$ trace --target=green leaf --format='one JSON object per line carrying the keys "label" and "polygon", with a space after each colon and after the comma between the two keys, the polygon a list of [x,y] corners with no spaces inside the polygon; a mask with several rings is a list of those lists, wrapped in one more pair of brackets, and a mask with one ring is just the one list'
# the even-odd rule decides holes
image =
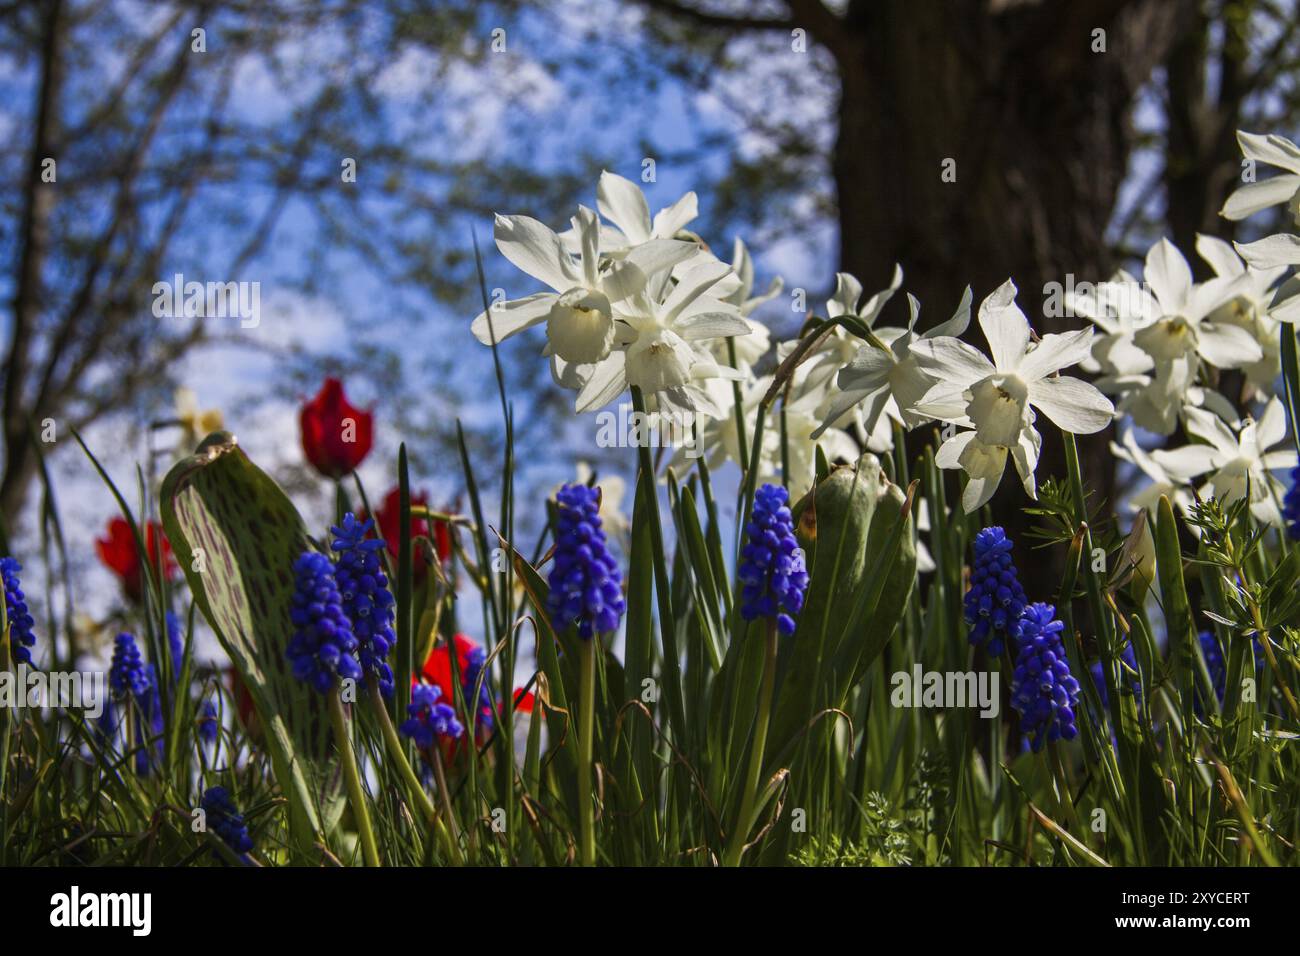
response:
{"label": "green leaf", "polygon": [[294,583],[292,564],[311,544],[298,512],[277,484],[250,461],[228,432],[215,432],[202,442],[194,455],[177,463],[163,481],[161,499],[162,522],[197,604],[233,662],[254,703],[277,779],[289,802],[291,830],[298,855],[307,857],[323,835],[321,812],[328,728],[314,694],[290,675],[284,652],[292,632],[290,606]]}

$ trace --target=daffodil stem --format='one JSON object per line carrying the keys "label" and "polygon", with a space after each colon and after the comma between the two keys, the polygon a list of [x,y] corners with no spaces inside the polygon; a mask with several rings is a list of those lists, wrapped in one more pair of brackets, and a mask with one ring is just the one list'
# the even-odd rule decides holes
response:
{"label": "daffodil stem", "polygon": [[368,693],[389,755],[395,762],[413,800],[433,828],[448,854],[459,863],[458,847],[452,839],[434,804],[430,799],[408,759],[403,745],[389,714],[382,693],[372,677],[368,681]]}
{"label": "daffodil stem", "polygon": [[367,866],[377,867],[381,864],[358,767],[340,692],[337,687],[326,694],[331,723],[336,744],[339,750],[345,783],[356,824],[364,858]]}
{"label": "daffodil stem", "polygon": [[595,681],[595,645],[598,639],[595,635],[590,639],[580,641],[580,672],[578,784],[577,788],[580,834],[580,861],[583,866],[594,866],[596,861],[592,792]]}
{"label": "daffodil stem", "polygon": [[754,733],[739,815],[725,851],[723,862],[725,866],[734,867],[739,865],[753,821],[754,805],[762,773],[764,753],[774,690],[778,643],[777,629],[774,620],[769,620],[767,624],[764,661]]}

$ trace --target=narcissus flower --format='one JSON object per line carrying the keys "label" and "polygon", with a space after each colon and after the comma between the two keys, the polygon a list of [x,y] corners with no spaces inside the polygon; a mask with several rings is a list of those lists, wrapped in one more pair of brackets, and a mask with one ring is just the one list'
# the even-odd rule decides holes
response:
{"label": "narcissus flower", "polygon": [[13,662],[31,664],[32,660],[30,648],[35,645],[34,620],[28,609],[19,577],[21,566],[18,561],[11,557],[0,558],[0,578],[3,584],[6,617],[9,626],[10,652]]}
{"label": "narcissus flower", "polygon": [[652,239],[636,245],[611,265],[601,268],[601,225],[595,211],[582,206],[572,223],[579,250],[576,258],[567,249],[563,239],[539,221],[525,216],[497,216],[494,229],[496,244],[503,255],[519,269],[554,289],[496,305],[475,318],[470,331],[484,344],[501,341],[545,321],[548,343],[545,354],[555,357],[555,377],[563,384],[565,366],[589,366],[607,357],[616,339],[612,305],[644,289],[647,278],[676,264],[697,251],[695,243]]}
{"label": "narcissus flower", "polygon": [[673,412],[679,415],[702,413],[720,418],[723,413],[702,385],[711,378],[741,379],[742,373],[715,360],[703,344],[720,338],[749,335],[750,327],[736,306],[720,297],[733,292],[734,275],[726,264],[710,259],[696,262],[670,283],[663,277],[613,306],[618,325],[615,349],[586,374],[574,407],[578,413],[601,408],[633,386],[646,396],[648,410]]}
{"label": "narcissus flower", "polygon": [[809,578],[802,553],[796,540],[786,489],[781,485],[765,484],[756,490],[752,513],[745,529],[746,542],[742,550],[738,578],[742,584],[741,615],[747,621],[763,618],[774,620],[778,631],[786,635],[794,634],[795,618],[802,609]]}
{"label": "narcissus flower", "polygon": [[356,469],[371,450],[373,439],[373,414],[352,406],[347,400],[341,381],[327,376],[319,393],[301,408],[300,419],[302,445],[306,458],[317,471],[327,478],[339,479]]}
{"label": "narcissus flower", "polygon": [[[1220,214],[1231,220],[1241,220],[1274,205],[1284,205],[1296,224],[1300,227],[1300,149],[1290,140],[1276,134],[1262,135],[1238,130],[1237,136],[1243,155],[1255,163],[1274,167],[1282,171],[1281,175],[1239,186],[1227,199]],[[1292,234],[1275,234],[1251,243],[1237,244],[1237,249],[1252,266],[1263,269],[1300,264],[1300,237]]]}
{"label": "narcissus flower", "polygon": [[1029,497],[1036,497],[1035,471],[1042,439],[1034,427],[1036,408],[1065,431],[1084,435],[1104,429],[1114,417],[1114,407],[1095,387],[1078,379],[1053,374],[1089,358],[1093,329],[1045,335],[1035,345],[1027,318],[1015,303],[1016,286],[1009,280],[980,304],[978,321],[990,345],[993,361],[957,338],[942,336],[914,341],[910,347],[920,369],[937,382],[915,407],[924,414],[973,429],[951,436],[940,448],[935,461],[942,468],[963,468],[970,477],[961,499],[968,514],[983,506],[995,493],[1010,453]]}
{"label": "narcissus flower", "polygon": [[390,695],[394,687],[393,673],[387,659],[397,639],[393,627],[395,602],[377,552],[384,548],[384,541],[366,537],[373,528],[373,521],[359,522],[352,513],[346,513],[341,525],[331,527],[334,537],[330,548],[339,555],[335,575],[344,613],[350,622],[358,644],[358,657],[363,670],[374,678],[384,695]]}
{"label": "narcissus flower", "polygon": [[1283,517],[1277,505],[1283,494],[1280,482],[1270,474],[1274,470],[1295,468],[1298,457],[1293,449],[1268,450],[1286,438],[1286,415],[1280,401],[1273,397],[1257,422],[1247,418],[1236,435],[1221,418],[1203,409],[1187,409],[1186,429],[1190,437],[1201,439],[1206,444],[1193,444],[1170,450],[1156,450],[1151,457],[1177,480],[1185,481],[1210,472],[1210,477],[1201,490],[1203,496],[1213,495],[1227,506],[1245,497],[1249,488],[1251,512],[1258,521],[1281,526]]}
{"label": "narcissus flower", "polygon": [[294,564],[296,581],[290,612],[295,631],[288,644],[287,653],[295,678],[308,684],[322,694],[331,690],[339,679],[359,680],[363,673],[357,657],[358,643],[349,620],[344,612],[333,565],[325,555],[307,550]]}
{"label": "narcissus flower", "polygon": [[188,451],[210,433],[221,429],[225,426],[222,413],[219,408],[200,409],[196,393],[191,389],[184,387],[178,387],[174,394],[175,415],[183,431],[181,443],[182,449]]}
{"label": "narcissus flower", "polygon": [[[136,547],[136,542],[130,523],[123,518],[117,517],[110,520],[105,538],[96,539],[96,549],[101,562],[119,578],[124,592],[131,601],[138,602],[142,599],[146,571]],[[144,531],[145,545],[150,566],[159,567],[159,548],[161,547],[162,573],[165,580],[173,580],[178,569],[170,546],[158,522],[149,522]]]}
{"label": "narcissus flower", "polygon": [[1032,736],[1031,745],[1034,752],[1040,751],[1045,743],[1073,739],[1077,734],[1075,715],[1080,689],[1078,681],[1073,677],[1060,635],[1065,626],[1056,618],[1055,608],[1051,604],[1035,603],[1025,609],[1011,690],[1012,705],[1020,715],[1022,732]]}
{"label": "narcissus flower", "polygon": [[243,817],[225,787],[215,786],[206,790],[202,796],[201,805],[206,817],[206,825],[232,850],[239,855],[250,852],[254,845]]}
{"label": "narcissus flower", "polygon": [[1011,554],[1013,544],[1001,527],[993,526],[978,531],[974,541],[974,559],[971,571],[971,585],[964,598],[964,617],[970,628],[969,638],[971,645],[984,646],[991,655],[998,656],[1009,643],[1014,653],[1020,633],[1021,621],[1027,601]]}
{"label": "narcissus flower", "polygon": [[557,511],[553,568],[549,577],[548,609],[555,629],[562,630],[576,623],[579,636],[586,639],[615,630],[625,609],[619,566],[607,549],[606,538],[599,515],[599,491],[586,485],[568,484],[557,493]]}
{"label": "narcissus flower", "polygon": [[943,337],[955,338],[965,332],[970,320],[970,288],[950,319],[923,333],[914,332],[920,305],[909,295],[910,319],[907,329],[885,328],[875,330],[886,350],[870,344],[860,344],[849,363],[840,369],[835,382],[836,388],[821,426],[812,433],[815,438],[850,411],[855,409],[863,428],[869,433],[875,429],[884,413],[909,428],[922,424],[929,419],[916,408],[937,381],[921,368],[911,349],[914,342]]}

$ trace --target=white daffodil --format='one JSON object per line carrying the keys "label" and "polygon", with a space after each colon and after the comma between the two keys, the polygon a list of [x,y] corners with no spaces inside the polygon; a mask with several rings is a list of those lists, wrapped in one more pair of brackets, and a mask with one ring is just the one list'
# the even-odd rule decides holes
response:
{"label": "white daffodil", "polygon": [[1156,513],[1160,497],[1165,496],[1185,513],[1190,510],[1193,500],[1187,481],[1175,478],[1148,452],[1138,444],[1133,432],[1130,428],[1125,433],[1120,443],[1111,442],[1109,448],[1116,458],[1134,466],[1150,481],[1128,498],[1128,507],[1134,511],[1146,509],[1153,517]]}
{"label": "white daffodil", "polygon": [[1239,130],[1236,135],[1243,154],[1248,160],[1281,169],[1283,174],[1261,181],[1254,181],[1238,187],[1225,201],[1220,215],[1237,222],[1274,205],[1285,204],[1296,223],[1300,227],[1300,148],[1283,137],[1271,134],[1267,135],[1249,133]]}
{"label": "white daffodil", "polygon": [[1260,522],[1281,525],[1279,503],[1284,492],[1283,485],[1270,473],[1275,470],[1295,467],[1297,459],[1295,450],[1268,451],[1286,438],[1286,414],[1279,400],[1273,397],[1257,421],[1247,419],[1236,435],[1220,417],[1202,409],[1187,409],[1186,428],[1189,434],[1206,443],[1152,452],[1152,457],[1175,480],[1184,482],[1209,472],[1210,477],[1201,490],[1202,497],[1211,494],[1226,506],[1245,498],[1249,490],[1251,512]]}
{"label": "white daffodil", "polygon": [[615,339],[613,304],[643,291],[648,280],[695,253],[694,243],[665,240],[645,243],[616,262],[601,262],[599,217],[591,210],[582,206],[572,223],[581,243],[576,258],[567,251],[559,236],[539,221],[523,216],[496,216],[494,231],[496,243],[502,254],[518,268],[549,286],[554,292],[543,292],[495,305],[474,319],[471,332],[484,344],[501,341],[545,321],[548,341],[546,353],[558,359],[557,382],[574,387],[559,368],[591,365],[608,356]]}
{"label": "white daffodil", "polygon": [[[1254,163],[1261,163],[1282,170],[1281,174],[1262,181],[1253,181],[1240,186],[1227,198],[1220,214],[1231,220],[1241,220],[1274,205],[1285,205],[1296,225],[1300,227],[1300,148],[1282,136],[1254,134],[1238,131],[1237,136],[1243,155]],[[1300,237],[1289,234],[1275,234],[1254,242],[1236,244],[1236,248],[1252,267],[1263,269],[1300,264]]]}
{"label": "white daffodil", "polygon": [[851,409],[859,409],[859,420],[864,430],[873,435],[886,415],[910,429],[928,421],[929,417],[918,410],[917,406],[937,381],[922,370],[911,350],[914,343],[922,340],[963,335],[970,323],[971,291],[968,286],[957,309],[950,319],[923,333],[914,332],[920,306],[914,296],[909,295],[909,322],[906,329],[887,327],[875,330],[878,338],[887,348],[882,349],[872,344],[861,344],[852,360],[840,370],[836,379],[837,388],[827,406],[823,428],[837,422]]}
{"label": "white daffodil", "polygon": [[1160,306],[1151,294],[1127,272],[1120,270],[1112,279],[1082,291],[1072,291],[1066,295],[1066,304],[1071,313],[1086,318],[1099,328],[1102,333],[1094,337],[1091,357],[1079,365],[1086,371],[1099,374],[1098,387],[1108,392],[1107,382],[1152,371],[1154,360],[1134,343],[1136,331],[1155,322],[1160,316]]}
{"label": "white daffodil", "polygon": [[1229,405],[1218,392],[1198,385],[1203,362],[1220,369],[1246,367],[1263,360],[1264,354],[1253,333],[1228,321],[1220,309],[1233,300],[1238,288],[1238,276],[1218,276],[1204,283],[1195,284],[1185,257],[1165,238],[1148,250],[1143,278],[1150,294],[1126,288],[1108,293],[1128,303],[1126,321],[1133,330],[1132,343],[1149,357],[1151,363],[1141,370],[1125,350],[1111,372],[1097,382],[1103,390],[1120,396],[1119,412],[1130,415],[1142,429],[1166,435],[1172,433],[1187,407],[1209,406],[1222,413]]}
{"label": "white daffodil", "polygon": [[726,264],[710,260],[699,262],[674,282],[662,276],[645,288],[614,303],[613,314],[618,326],[614,350],[589,370],[576,400],[578,413],[604,406],[630,387],[638,387],[646,397],[648,410],[684,413],[700,412],[719,418],[722,412],[700,383],[711,378],[740,378],[742,373],[718,363],[697,344],[720,337],[746,335],[750,331],[737,307],[708,293],[732,272]]}
{"label": "white daffodil", "polygon": [[929,532],[932,527],[929,512],[928,502],[923,498],[918,501],[916,528],[918,535],[916,542],[917,569],[918,573],[927,573],[935,571],[937,566],[927,546],[920,538],[919,532]]}
{"label": "white daffodil", "polygon": [[[823,389],[829,391],[834,377],[857,355],[861,340],[838,325],[832,327],[805,357],[800,366],[806,376],[805,385],[806,389]],[[849,273],[837,273],[835,294],[826,303],[828,317],[853,316],[871,329],[885,306],[902,285],[903,275],[901,268],[895,265],[890,285],[862,300],[863,290],[861,283]],[[798,342],[786,343],[784,353],[778,350],[778,358],[783,360]]]}
{"label": "white daffodil", "polygon": [[1042,439],[1034,428],[1035,407],[1066,432],[1085,434],[1101,430],[1113,419],[1114,407],[1095,387],[1078,379],[1053,375],[1059,370],[1079,363],[1091,353],[1092,328],[1061,334],[1047,334],[1036,344],[1032,343],[1030,324],[1015,302],[1016,287],[1010,279],[980,304],[978,321],[989,343],[993,361],[959,339],[941,336],[917,341],[910,346],[920,368],[937,382],[915,407],[925,415],[974,429],[952,436],[940,448],[935,460],[943,468],[963,468],[970,478],[963,495],[963,507],[969,514],[990,500],[1000,481],[1010,452],[1028,495],[1037,497],[1034,475]]}
{"label": "white daffodil", "polygon": [[[773,279],[766,291],[760,295],[754,295],[754,269],[752,259],[742,240],[738,237],[734,241],[732,269],[740,284],[729,294],[719,297],[737,307],[750,329],[749,334],[732,339],[737,365],[745,369],[752,368],[771,348],[770,332],[765,325],[751,317],[755,309],[779,295],[783,287],[783,281],[778,277]],[[730,358],[726,340],[716,340],[710,344],[710,351],[719,362],[730,364]]]}
{"label": "white daffodil", "polygon": [[1160,308],[1160,317],[1136,332],[1134,342],[1150,355],[1158,369],[1162,363],[1170,363],[1195,354],[1219,369],[1238,368],[1261,359],[1262,353],[1253,336],[1238,326],[1214,322],[1207,318],[1213,311],[1233,297],[1232,280],[1217,277],[1202,283],[1194,283],[1190,267],[1181,252],[1168,240],[1163,238],[1148,251],[1144,269],[1144,281],[1151,290]]}
{"label": "white daffodil", "polygon": [[652,219],[646,198],[639,185],[614,173],[603,171],[598,182],[597,195],[597,207],[601,216],[614,227],[604,226],[601,232],[602,249],[611,255],[618,256],[648,242],[676,239],[681,231],[698,216],[698,201],[695,191],[687,192],[670,206],[659,211]]}
{"label": "white daffodil", "polygon": [[209,434],[224,427],[223,415],[220,408],[200,409],[196,393],[191,388],[181,386],[175,390],[174,401],[176,420],[181,425],[183,432],[180,445],[183,453],[189,454],[197,443]]}
{"label": "white daffodil", "polygon": [[1274,307],[1273,303],[1278,284],[1287,271],[1285,267],[1257,269],[1244,263],[1228,242],[1206,235],[1197,235],[1197,251],[1214,270],[1216,275],[1232,280],[1231,289],[1235,294],[1208,317],[1216,323],[1240,326],[1253,336],[1262,353],[1261,360],[1244,366],[1243,371],[1254,394],[1246,396],[1264,398],[1272,394],[1273,384],[1281,373],[1280,346],[1280,322],[1294,323],[1300,316],[1300,298],[1291,298]]}

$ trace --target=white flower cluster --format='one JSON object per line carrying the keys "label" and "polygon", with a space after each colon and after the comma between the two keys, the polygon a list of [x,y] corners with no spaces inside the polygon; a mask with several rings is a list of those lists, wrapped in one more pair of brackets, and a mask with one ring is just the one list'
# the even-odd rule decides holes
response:
{"label": "white flower cluster", "polygon": [[[763,430],[759,481],[783,478],[796,498],[811,485],[817,446],[831,459],[853,459],[861,446],[880,453],[892,449],[895,432],[937,422],[947,425],[936,462],[968,474],[962,505],[970,513],[990,501],[1010,458],[1031,498],[1042,439],[1036,427],[1039,412],[1065,432],[1095,434],[1121,415],[1145,431],[1169,436],[1181,425],[1191,444],[1147,453],[1129,429],[1112,451],[1151,478],[1151,486],[1130,504],[1150,507],[1163,493],[1187,508],[1191,481],[1208,475],[1201,490],[1230,503],[1249,493],[1256,518],[1279,523],[1279,485],[1269,472],[1295,463],[1294,451],[1268,451],[1285,438],[1286,416],[1274,392],[1280,372],[1280,329],[1300,317],[1296,279],[1282,282],[1290,267],[1300,264],[1300,236],[1280,235],[1236,247],[1210,236],[1198,236],[1197,251],[1215,275],[1197,284],[1185,257],[1166,239],[1157,243],[1146,256],[1142,282],[1126,272],[1066,296],[1068,307],[1092,326],[1038,336],[1016,302],[1017,287],[1009,280],[982,301],[977,314],[989,355],[960,340],[971,320],[970,289],[950,319],[922,333],[916,329],[920,304],[910,295],[907,327],[875,325],[904,280],[898,266],[889,287],[866,297],[858,279],[841,272],[825,315],[843,322],[820,328],[782,391],[779,418]],[[800,340],[777,343],[752,312],[781,292],[781,280],[755,295],[753,262],[739,239],[730,264],[721,262],[686,226],[697,217],[697,197],[691,192],[653,217],[639,185],[606,171],[599,181],[596,212],[583,206],[562,235],[525,216],[497,216],[494,237],[503,256],[552,290],[495,305],[473,321],[473,333],[485,345],[543,323],[554,380],[577,393],[576,411],[597,410],[636,386],[654,414],[687,414],[699,426],[699,445],[711,467],[741,458],[774,375],[757,373],[769,351],[778,365],[801,345]],[[1300,222],[1300,150],[1283,138],[1240,133],[1246,157],[1284,169],[1284,175],[1242,186],[1228,200],[1222,213],[1233,220],[1284,202]],[[1240,371],[1243,402],[1266,403],[1258,421],[1238,420],[1232,402],[1217,390],[1223,371]],[[1096,376],[1096,386],[1059,373],[1075,365]]]}

